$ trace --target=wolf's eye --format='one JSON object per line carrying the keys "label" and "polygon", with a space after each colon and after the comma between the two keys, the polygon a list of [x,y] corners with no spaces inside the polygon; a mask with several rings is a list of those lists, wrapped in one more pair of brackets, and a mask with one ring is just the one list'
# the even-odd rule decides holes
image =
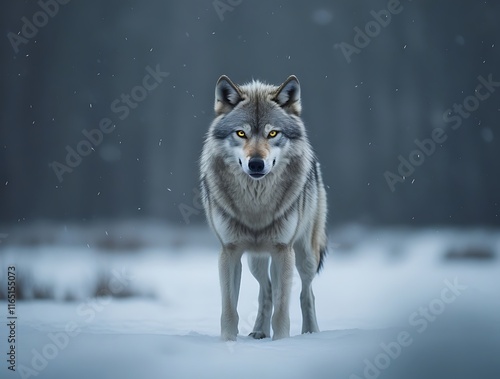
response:
{"label": "wolf's eye", "polygon": [[239,130],[237,131],[236,132],[237,136],[241,138],[247,138],[245,132],[243,130]]}
{"label": "wolf's eye", "polygon": [[277,136],[279,132],[275,130],[271,130],[268,135],[268,138],[273,138]]}

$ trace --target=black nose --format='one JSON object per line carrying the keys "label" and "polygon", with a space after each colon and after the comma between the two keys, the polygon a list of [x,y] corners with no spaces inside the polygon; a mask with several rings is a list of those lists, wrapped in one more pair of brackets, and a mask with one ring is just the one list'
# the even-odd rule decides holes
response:
{"label": "black nose", "polygon": [[263,159],[259,158],[251,158],[248,163],[248,167],[251,172],[254,173],[260,173],[264,170],[265,164]]}

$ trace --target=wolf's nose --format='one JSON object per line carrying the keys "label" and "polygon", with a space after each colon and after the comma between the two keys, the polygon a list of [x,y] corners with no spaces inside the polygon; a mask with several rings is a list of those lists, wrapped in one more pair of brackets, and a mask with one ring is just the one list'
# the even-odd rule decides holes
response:
{"label": "wolf's nose", "polygon": [[249,170],[253,173],[259,173],[263,171],[265,166],[264,160],[260,158],[251,158],[249,161],[248,166]]}

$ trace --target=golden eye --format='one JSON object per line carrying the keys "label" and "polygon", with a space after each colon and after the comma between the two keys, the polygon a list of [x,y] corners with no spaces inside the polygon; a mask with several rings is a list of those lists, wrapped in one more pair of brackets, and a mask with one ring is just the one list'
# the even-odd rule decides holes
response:
{"label": "golden eye", "polygon": [[246,135],[244,131],[243,130],[240,130],[236,131],[237,136],[241,138],[246,138]]}
{"label": "golden eye", "polygon": [[277,136],[279,132],[275,130],[271,130],[268,135],[268,138],[273,138]]}

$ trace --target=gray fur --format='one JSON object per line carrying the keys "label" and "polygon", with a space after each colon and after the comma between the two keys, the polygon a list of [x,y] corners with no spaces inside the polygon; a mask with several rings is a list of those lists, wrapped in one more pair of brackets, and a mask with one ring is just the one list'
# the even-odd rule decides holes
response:
{"label": "gray fur", "polygon": [[[241,257],[245,252],[249,253],[249,267],[260,285],[258,314],[251,337],[258,338],[270,337],[270,325],[273,330],[273,340],[289,336],[289,305],[294,263],[302,280],[301,304],[303,319],[302,333],[318,331],[312,287],[312,280],[321,267],[326,249],[326,195],[318,163],[309,144],[306,131],[301,119],[300,86],[297,78],[291,76],[279,87],[255,81],[241,86],[236,85],[227,76],[222,76],[216,84],[215,108],[216,116],[207,134],[201,158],[201,186],[203,203],[208,221],[222,245],[219,266],[222,300],[221,335],[223,340],[235,340],[238,332],[237,304],[241,273]],[[255,175],[249,163],[250,157],[263,160],[262,170]],[[269,135],[271,129],[279,132],[273,139]],[[244,137],[238,137],[236,131],[244,131]]]}

